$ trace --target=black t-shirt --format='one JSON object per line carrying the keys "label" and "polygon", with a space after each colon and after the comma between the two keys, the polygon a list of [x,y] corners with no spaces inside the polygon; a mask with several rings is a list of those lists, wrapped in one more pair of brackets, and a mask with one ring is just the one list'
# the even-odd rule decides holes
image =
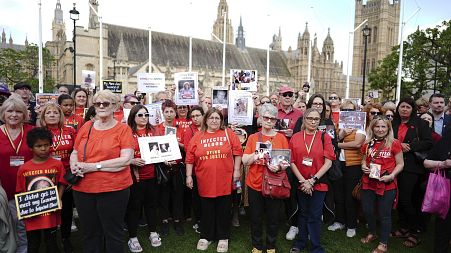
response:
{"label": "black t-shirt", "polygon": [[[447,128],[446,132],[444,133],[442,137],[433,147],[430,151],[427,158],[429,160],[440,161],[444,161],[448,159],[451,159],[451,128]],[[448,168],[446,171],[447,177],[451,179],[451,169]]]}

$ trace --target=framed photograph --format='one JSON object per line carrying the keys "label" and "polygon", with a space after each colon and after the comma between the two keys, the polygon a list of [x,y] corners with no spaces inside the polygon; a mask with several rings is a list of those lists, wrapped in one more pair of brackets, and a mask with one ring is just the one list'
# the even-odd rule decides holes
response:
{"label": "framed photograph", "polygon": [[177,131],[177,128],[175,127],[167,127],[166,125],[165,130],[165,135],[176,135]]}
{"label": "framed photograph", "polygon": [[335,138],[335,126],[333,125],[320,125],[318,126],[318,130],[319,130],[326,133],[333,139]]}
{"label": "framed photograph", "polygon": [[358,129],[364,131],[365,131],[366,121],[366,114],[365,112],[353,111],[340,111],[339,114],[339,128],[342,129],[348,128],[353,129]]}
{"label": "framed photograph", "polygon": [[81,87],[86,89],[93,90],[95,89],[95,84],[96,72],[94,71],[86,70],[82,70],[82,83]]}
{"label": "framed photograph", "polygon": [[179,146],[175,135],[170,135],[159,136],[145,137],[139,137],[138,142],[141,154],[142,159],[144,159],[146,164],[150,164],[181,159],[181,154]]}
{"label": "framed photograph", "polygon": [[60,94],[46,93],[38,93],[35,95],[36,101],[36,105],[38,105],[42,106],[48,103],[57,103],[57,102],[59,95]]}
{"label": "framed photograph", "polygon": [[275,166],[281,164],[288,165],[288,167],[291,163],[291,150],[289,149],[274,149],[272,150],[271,151],[271,160],[270,164]]}
{"label": "framed photograph", "polygon": [[154,126],[155,126],[165,121],[163,114],[162,108],[161,106],[161,102],[156,102],[158,103],[149,104],[145,105],[149,113],[149,123]]}
{"label": "framed photograph", "polygon": [[256,145],[255,154],[258,154],[258,160],[255,161],[255,164],[264,165],[268,162],[270,161],[271,157],[272,144],[269,142],[257,142]]}
{"label": "framed photograph", "polygon": [[125,123],[128,123],[128,118],[130,114],[131,109],[129,109],[123,108],[123,112],[124,118]]}
{"label": "framed photograph", "polygon": [[218,108],[218,107],[223,108],[227,108],[228,106],[228,91],[226,87],[213,87],[212,92],[212,106]]}
{"label": "framed photograph", "polygon": [[229,92],[228,120],[231,125],[235,123],[241,125],[252,125],[254,104],[252,98],[252,93],[247,91],[235,91],[233,90]]}
{"label": "framed photograph", "polygon": [[369,98],[373,98],[375,99],[379,98],[379,92],[376,90],[371,90],[369,91],[368,92],[368,96]]}
{"label": "framed photograph", "polygon": [[287,130],[289,127],[290,123],[290,119],[277,119],[277,121],[275,127],[276,130],[281,130],[279,131]]}
{"label": "framed photograph", "polygon": [[165,77],[164,73],[138,73],[137,75],[138,87],[138,91],[142,92],[143,93],[156,93],[160,91],[164,91],[165,89]]}
{"label": "framed photograph", "polygon": [[257,91],[257,70],[246,70],[236,69],[232,69],[230,70],[230,74],[231,80],[230,78],[231,86],[231,90],[242,90],[253,91]]}
{"label": "framed photograph", "polygon": [[178,105],[199,105],[199,100],[197,92],[198,88],[198,72],[183,72],[181,73],[175,73],[174,78],[176,87],[175,94],[175,103]]}

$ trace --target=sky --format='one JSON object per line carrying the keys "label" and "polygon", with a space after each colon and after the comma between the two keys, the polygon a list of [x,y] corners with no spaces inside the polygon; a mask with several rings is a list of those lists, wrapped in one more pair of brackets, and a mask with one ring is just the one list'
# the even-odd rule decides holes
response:
{"label": "sky", "polygon": [[[335,50],[335,60],[342,61],[346,64],[349,32],[354,30],[354,18],[355,0],[227,0],[229,8],[229,16],[236,36],[241,15],[244,29],[247,47],[266,48],[272,41],[272,35],[278,33],[280,27],[282,35],[282,49],[287,50],[289,46],[296,49],[298,34],[304,32],[307,21],[311,39],[316,32],[318,40],[318,47],[320,52],[329,27]],[[204,39],[211,39],[212,28],[217,15],[218,0],[129,0],[125,1],[113,0],[98,0],[100,13],[103,18],[103,22],[119,25],[145,29],[149,27],[156,31],[187,36]],[[8,40],[11,33],[15,44],[23,44],[27,36],[29,43],[38,43],[38,26],[39,0],[0,0],[0,29],[4,29]],[[404,33],[406,37],[418,27],[422,29],[440,24],[444,20],[451,20],[451,0],[402,0],[402,7],[406,23]],[[69,16],[69,11],[75,2],[80,14],[80,19],[76,25],[87,27],[89,19],[89,11],[88,0],[61,0],[62,9],[66,26],[66,33],[68,41],[72,39],[73,22]],[[41,0],[42,12],[43,42],[51,40],[52,34],[51,27],[57,0]],[[422,8],[417,14],[407,21],[407,20],[418,8]]]}

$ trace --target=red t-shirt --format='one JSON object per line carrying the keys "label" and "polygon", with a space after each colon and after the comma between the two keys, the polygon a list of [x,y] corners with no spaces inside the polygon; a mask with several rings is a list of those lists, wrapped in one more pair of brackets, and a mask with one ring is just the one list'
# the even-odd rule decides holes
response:
{"label": "red t-shirt", "polygon": [[85,113],[84,114],[85,110],[85,109],[86,108],[77,106],[76,105],[74,114],[84,119]]}
{"label": "red t-shirt", "polygon": [[[107,130],[96,130],[94,126],[92,128],[88,144],[86,148],[86,163],[95,163],[120,157],[120,153],[122,149],[134,149],[134,140],[132,130],[125,124],[118,122],[115,126]],[[128,187],[133,183],[130,172],[129,165],[124,169],[117,172],[112,172],[98,171],[85,174],[78,184],[73,186],[74,190],[87,193],[96,193],[116,191],[122,190]],[[78,133],[75,141],[74,148],[78,153],[78,161],[82,162],[83,160],[84,149],[86,144],[89,130],[91,126],[94,122],[91,121],[84,124]]]}
{"label": "red t-shirt", "polygon": [[233,177],[234,164],[234,160],[233,156],[242,156],[242,149],[240,141],[234,132],[228,129],[224,130],[219,130],[213,133],[201,131],[197,132],[190,141],[189,148],[186,155],[186,164],[193,164],[198,184],[199,196],[212,198],[231,194]]}
{"label": "red t-shirt", "polygon": [[[261,191],[262,189],[263,173],[266,168],[266,165],[260,165],[255,163],[249,166],[249,170],[246,176],[246,185],[257,191]],[[280,133],[276,133],[276,135],[271,137],[272,136],[267,136],[262,134],[261,142],[271,142],[272,146],[272,149],[288,149],[289,147],[288,140],[284,135]],[[253,154],[256,149],[256,143],[259,142],[259,132],[254,134],[250,135],[247,141],[246,147],[243,154]]]}
{"label": "red t-shirt", "polygon": [[[64,168],[61,162],[50,157],[48,160],[42,163],[36,163],[30,160],[20,167],[17,173],[17,179],[16,192],[19,193],[26,192],[49,187],[57,186],[60,184],[64,184]],[[57,226],[61,223],[60,216],[60,210],[47,213],[24,219],[25,226],[27,231],[42,229],[53,228]]]}
{"label": "red t-shirt", "polygon": [[81,128],[84,123],[84,119],[81,117],[75,114],[70,115],[72,116],[66,117],[65,115],[65,124],[66,126],[70,126],[74,128],[77,131]]}
{"label": "red t-shirt", "polygon": [[[156,126],[155,125],[156,130],[155,135],[160,136],[165,135],[165,127],[166,129],[165,123],[161,123]],[[182,136],[184,133],[179,126],[177,126],[175,121],[174,119],[172,126],[170,127],[175,127],[176,129],[176,133],[177,141],[180,142],[181,142],[182,138]]]}
{"label": "red t-shirt", "polygon": [[[135,147],[134,150],[134,158],[141,158],[141,153],[139,148],[138,139],[140,137],[148,137],[153,136],[152,131],[153,130],[148,130],[148,133],[146,133],[146,129],[138,129],[136,133],[133,134]],[[155,172],[154,165],[152,164],[148,164],[141,167],[138,167],[139,175],[139,179],[142,180],[150,179],[155,177]],[[133,179],[135,180],[134,176]]]}
{"label": "red t-shirt", "polygon": [[332,111],[331,114],[331,118],[335,126],[336,125],[339,123],[339,113],[341,112],[337,111]]}
{"label": "red t-shirt", "polygon": [[195,133],[199,131],[197,127],[193,125],[190,125],[185,132],[185,134],[183,136],[182,141],[186,150],[187,150],[189,145],[190,141],[195,134]]}
{"label": "red t-shirt", "polygon": [[70,169],[69,161],[73,148],[76,137],[76,130],[69,126],[63,126],[63,129],[55,128],[47,128],[51,131],[53,138],[53,143],[50,149],[50,155],[54,158],[61,161],[63,164],[65,169]]}
{"label": "red t-shirt", "polygon": [[399,125],[397,138],[401,143],[405,141],[404,140],[406,134],[408,130],[408,126],[404,123],[402,123]]}
{"label": "red t-shirt", "polygon": [[[376,141],[373,147],[367,149],[369,143],[362,144],[361,150],[362,154],[366,154],[366,165],[368,168],[373,157],[375,164],[381,165],[381,175],[387,172],[388,174],[392,173],[396,165],[395,155],[402,151],[401,141],[394,139],[391,147],[387,147],[383,146],[378,153],[377,151],[381,145],[386,143],[382,141]],[[396,177],[394,181],[387,183],[382,182],[377,179],[369,178],[369,174],[363,174],[362,179],[362,189],[371,190],[375,192],[379,195],[383,195],[385,191],[391,190],[397,188]]]}
{"label": "red t-shirt", "polygon": [[192,121],[191,119],[183,118],[176,118],[175,120],[175,124],[177,127],[177,131],[182,131],[181,136],[183,139],[184,134],[188,128],[192,125]]}
{"label": "red t-shirt", "polygon": [[[295,134],[294,134],[290,140],[289,145],[291,152],[291,160],[297,167],[302,176],[306,179],[309,179],[315,175],[320,169],[324,164],[326,157],[330,160],[336,160],[334,149],[331,141],[331,137],[325,133],[324,136],[324,148],[321,138],[322,132],[317,130],[315,135],[305,134],[305,140],[304,135],[305,131],[303,130]],[[328,185],[323,183],[319,183],[314,186],[314,190],[321,191],[328,191]],[[303,164],[303,158],[308,158],[312,159],[312,166],[307,166]],[[308,153],[307,148],[310,144],[312,142],[310,153]]]}
{"label": "red t-shirt", "polygon": [[122,122],[124,118],[124,115],[123,108],[121,108],[117,111],[115,111],[113,115],[114,119],[115,119],[120,122]]}
{"label": "red t-shirt", "polygon": [[13,156],[22,156],[25,162],[29,161],[33,156],[31,151],[28,147],[26,143],[26,137],[28,133],[33,127],[33,126],[24,123],[23,130],[24,128],[23,137],[21,133],[13,142],[16,148],[18,147],[20,142],[22,142],[19,149],[17,154],[10,143],[8,138],[6,134],[0,129],[0,181],[7,195],[8,200],[14,199],[14,195],[16,187],[16,183],[17,173],[19,166],[10,166],[10,158]]}
{"label": "red t-shirt", "polygon": [[298,119],[303,116],[303,112],[298,109],[293,107],[291,107],[291,111],[287,113],[283,110],[281,106],[279,104],[278,109],[278,114],[277,118],[280,119],[289,119],[289,123],[288,127],[293,130],[294,130],[294,128]]}

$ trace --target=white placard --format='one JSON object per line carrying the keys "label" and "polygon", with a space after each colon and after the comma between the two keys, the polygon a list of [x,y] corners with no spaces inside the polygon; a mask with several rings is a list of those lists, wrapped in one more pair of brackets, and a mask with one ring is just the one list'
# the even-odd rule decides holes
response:
{"label": "white placard", "polygon": [[368,93],[368,97],[371,98],[379,98],[379,92],[376,90],[370,90]]}
{"label": "white placard", "polygon": [[365,131],[366,118],[366,114],[365,112],[351,111],[340,111],[339,116],[339,128],[342,129],[348,128],[353,129],[359,129],[363,131]]}
{"label": "white placard", "polygon": [[217,87],[213,87],[212,92],[212,107],[221,108],[227,108],[228,106],[228,92],[227,87],[224,87],[221,86]]}
{"label": "white placard", "polygon": [[182,72],[180,73],[175,73],[174,76],[175,84],[176,88],[175,93],[175,103],[178,105],[199,105],[199,99],[197,94],[198,86],[198,72]]}
{"label": "white placard", "polygon": [[144,159],[146,164],[161,163],[159,162],[178,160],[176,159],[181,159],[181,154],[176,136],[177,135],[166,135],[162,136],[140,137],[138,139],[139,146],[141,154],[141,158]]}
{"label": "white placard", "polygon": [[235,90],[231,90],[229,93],[228,119],[229,124],[235,123],[241,125],[252,125],[253,119],[253,110],[254,104],[252,98],[252,93],[247,91]]}
{"label": "white placard", "polygon": [[122,119],[126,122],[124,123],[128,123],[128,119],[130,114],[131,109],[129,109],[123,108],[123,112],[124,118]]}
{"label": "white placard", "polygon": [[95,84],[96,72],[94,71],[86,70],[82,70],[82,83],[81,87],[87,89],[92,90],[95,88]]}
{"label": "white placard", "polygon": [[231,90],[242,90],[253,91],[257,91],[257,70],[246,70],[236,69],[232,69],[231,68],[230,73]]}
{"label": "white placard", "polygon": [[165,77],[164,73],[138,73],[137,77],[138,79],[138,91],[142,92],[143,93],[154,93],[165,90]]}
{"label": "white placard", "polygon": [[149,113],[149,123],[154,126],[155,126],[165,121],[161,105],[163,104],[160,102],[156,102],[158,103],[149,104],[145,105]]}

